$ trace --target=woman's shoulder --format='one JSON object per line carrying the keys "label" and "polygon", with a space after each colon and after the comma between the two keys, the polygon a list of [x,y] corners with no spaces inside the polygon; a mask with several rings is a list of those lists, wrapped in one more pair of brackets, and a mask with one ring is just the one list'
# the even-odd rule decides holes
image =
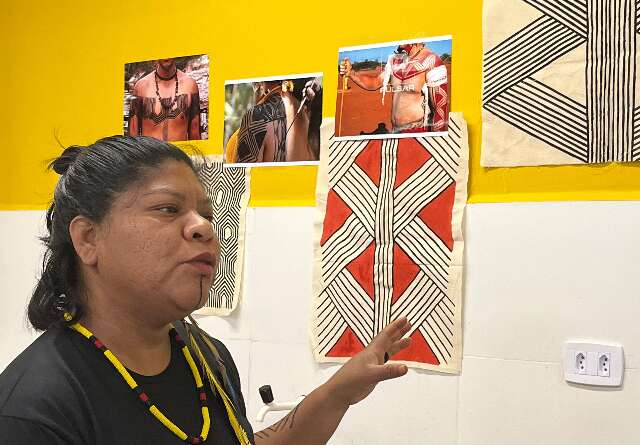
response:
{"label": "woman's shoulder", "polygon": [[74,332],[68,329],[49,329],[32,342],[0,375],[0,438],[4,433],[10,437],[23,439],[11,443],[58,443],[73,444],[82,442],[82,438],[88,437],[89,428],[83,414],[87,406],[84,384],[88,381],[81,371],[84,365],[79,342],[74,340]]}
{"label": "woman's shoulder", "polygon": [[50,329],[42,334],[14,359],[0,375],[0,415],[22,418],[30,411],[36,410],[41,406],[45,406],[53,399],[59,398],[64,399],[72,393],[71,378],[72,371],[69,365],[69,358],[72,353],[73,345],[68,331],[63,329]]}

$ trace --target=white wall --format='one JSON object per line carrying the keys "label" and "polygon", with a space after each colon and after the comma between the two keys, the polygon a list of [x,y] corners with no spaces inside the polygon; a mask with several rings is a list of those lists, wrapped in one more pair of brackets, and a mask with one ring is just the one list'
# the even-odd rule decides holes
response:
{"label": "white wall", "polygon": [[36,337],[35,333],[28,329],[28,321],[26,315],[26,306],[37,277],[41,268],[42,256],[41,244],[37,239],[44,231],[44,212],[36,211],[18,211],[12,212],[0,211],[0,300],[1,304],[0,317],[0,369],[4,369],[13,359],[20,352]]}
{"label": "white wall", "polygon": [[[636,444],[635,421],[640,408],[640,323],[634,319],[640,314],[640,232],[635,228],[640,220],[640,202],[584,202],[578,203],[502,204],[469,205],[467,211],[465,234],[467,239],[464,314],[464,357],[460,377],[411,370],[406,378],[380,385],[368,399],[350,409],[331,444],[473,445],[478,444]],[[334,366],[314,364],[308,339],[314,209],[308,208],[257,208],[248,210],[244,297],[237,312],[226,319],[202,318],[200,324],[228,345],[238,364],[252,422],[261,404],[256,388],[271,383],[276,399],[289,399],[309,391],[336,370]],[[40,249],[34,240],[43,216],[42,212],[0,212],[0,294],[5,304],[0,319],[5,334],[0,341],[0,370],[33,338],[24,325],[24,309],[39,261]],[[627,366],[623,388],[611,390],[591,389],[565,384],[559,361],[563,342],[569,338],[587,338],[624,344]]]}

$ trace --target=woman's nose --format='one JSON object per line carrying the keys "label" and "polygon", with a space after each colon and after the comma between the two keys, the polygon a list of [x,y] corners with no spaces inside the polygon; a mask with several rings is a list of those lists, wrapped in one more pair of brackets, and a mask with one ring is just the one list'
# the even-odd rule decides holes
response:
{"label": "woman's nose", "polygon": [[208,241],[215,237],[215,232],[213,226],[209,220],[205,218],[198,214],[194,214],[194,219],[192,223],[188,225],[187,230],[186,238],[189,239],[204,241]]}

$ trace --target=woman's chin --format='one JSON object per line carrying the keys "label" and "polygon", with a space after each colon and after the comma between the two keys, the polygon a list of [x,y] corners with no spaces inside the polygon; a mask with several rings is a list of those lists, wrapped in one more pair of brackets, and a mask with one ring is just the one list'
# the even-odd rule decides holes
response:
{"label": "woman's chin", "polygon": [[189,313],[205,305],[209,297],[211,280],[202,276],[202,280],[197,283],[189,282],[182,282],[177,285],[172,287],[173,291],[168,296],[176,307]]}
{"label": "woman's chin", "polygon": [[184,314],[185,316],[202,307],[205,305],[208,297],[208,292],[205,296],[201,297],[197,295],[193,295],[181,297],[173,297],[173,304],[177,310]]}

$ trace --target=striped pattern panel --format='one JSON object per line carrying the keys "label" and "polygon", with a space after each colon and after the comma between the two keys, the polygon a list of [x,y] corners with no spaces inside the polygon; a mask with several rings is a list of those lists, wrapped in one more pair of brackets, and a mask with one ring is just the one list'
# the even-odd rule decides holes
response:
{"label": "striped pattern panel", "polygon": [[213,225],[221,244],[221,260],[215,280],[209,292],[209,297],[205,306],[196,313],[205,314],[228,315],[236,308],[240,296],[243,264],[245,215],[250,191],[250,177],[248,168],[240,167],[225,168],[220,157],[209,156],[200,169],[199,176],[211,201],[213,209]]}
{"label": "striped pattern panel", "polygon": [[[517,132],[505,134],[505,138],[516,138],[519,131],[583,163],[624,162],[640,160],[638,114],[635,102],[637,35],[640,30],[640,0],[507,0],[515,4],[522,2],[540,11],[539,17],[485,52],[483,70],[484,79],[483,108],[512,127]],[[585,46],[586,57],[584,61],[586,103],[579,103],[533,77],[545,67],[548,76],[557,68],[556,81],[563,76],[564,68],[561,57],[580,46]],[[493,32],[513,20],[511,16],[497,12],[506,9],[503,1],[489,0],[484,5],[493,12],[484,15],[492,18],[492,22],[484,22],[484,28]],[[527,159],[527,143],[519,146],[518,165],[537,165],[559,162],[551,159],[538,159],[534,153]],[[503,148],[484,145],[483,150],[501,152]],[[492,127],[486,124],[485,131],[492,131]],[[567,77],[567,85],[576,81]]]}

